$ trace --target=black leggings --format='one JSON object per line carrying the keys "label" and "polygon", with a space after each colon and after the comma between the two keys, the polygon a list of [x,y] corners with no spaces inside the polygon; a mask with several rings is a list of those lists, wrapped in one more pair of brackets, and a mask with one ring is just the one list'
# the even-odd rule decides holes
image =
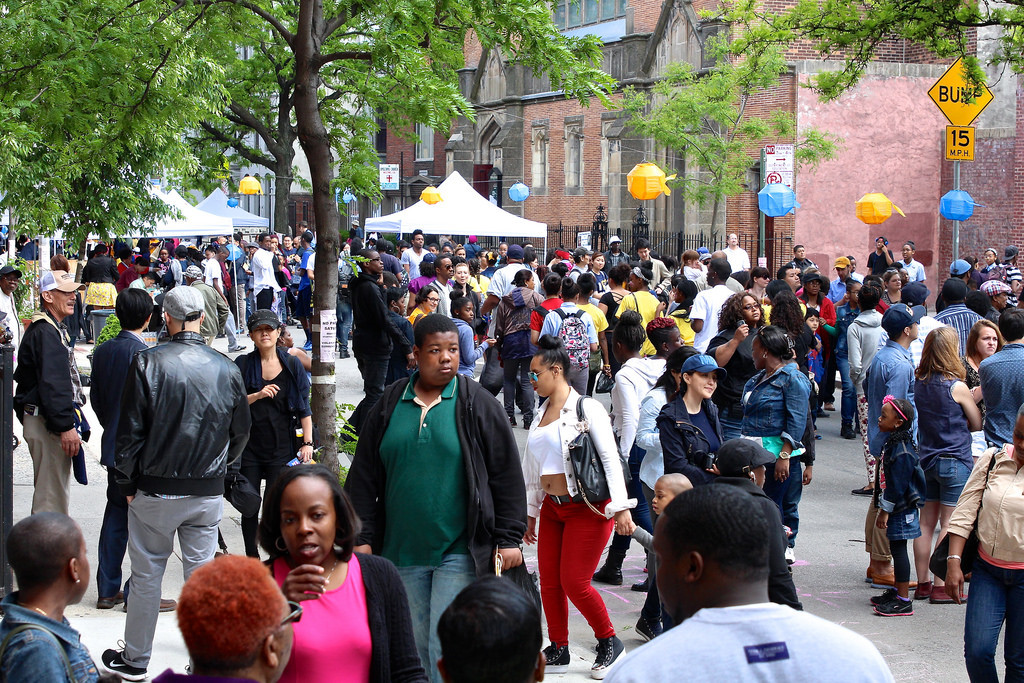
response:
{"label": "black leggings", "polygon": [[268,288],[260,291],[256,296],[256,308],[260,310],[271,310],[274,302],[275,294],[274,290]]}
{"label": "black leggings", "polygon": [[[266,480],[266,491],[270,490],[281,472],[285,468],[284,464],[249,463],[241,465],[240,472],[259,493],[261,481]],[[242,516],[241,526],[246,555],[250,557],[259,557],[256,538],[259,521],[259,513],[250,517]]]}
{"label": "black leggings", "polygon": [[907,544],[908,540],[894,540],[890,539],[889,544],[894,566],[895,578],[895,582],[910,582],[910,564]]}

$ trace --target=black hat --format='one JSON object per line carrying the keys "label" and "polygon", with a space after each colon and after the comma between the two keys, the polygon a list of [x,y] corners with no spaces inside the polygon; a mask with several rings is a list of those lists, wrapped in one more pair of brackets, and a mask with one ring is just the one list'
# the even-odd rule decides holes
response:
{"label": "black hat", "polygon": [[4,265],[0,270],[0,277],[3,277],[13,273],[19,278],[22,277],[22,272],[16,268],[10,265]]}
{"label": "black hat", "polygon": [[271,311],[266,309],[259,309],[251,314],[248,320],[248,330],[252,332],[259,327],[264,326],[268,326],[272,329],[277,329],[281,327],[281,322],[279,317]]}
{"label": "black hat", "polygon": [[923,282],[919,281],[909,283],[901,289],[901,300],[911,306],[916,306],[923,305],[930,294],[930,292]]}
{"label": "black hat", "polygon": [[747,477],[753,469],[774,463],[776,459],[774,455],[757,442],[750,439],[734,438],[723,443],[719,448],[715,462],[721,476],[732,477]]}

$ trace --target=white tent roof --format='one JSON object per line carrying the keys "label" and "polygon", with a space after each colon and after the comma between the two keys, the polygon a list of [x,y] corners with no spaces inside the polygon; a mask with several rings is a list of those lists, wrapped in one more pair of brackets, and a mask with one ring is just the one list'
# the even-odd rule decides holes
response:
{"label": "white tent roof", "polygon": [[443,201],[431,205],[421,200],[412,206],[387,216],[367,218],[365,227],[367,231],[376,231],[408,233],[418,228],[428,234],[466,234],[512,238],[547,238],[547,224],[520,218],[499,208],[482,196],[456,171],[437,187]]}
{"label": "white tent roof", "polygon": [[151,193],[178,210],[183,215],[181,219],[170,217],[162,219],[150,228],[143,228],[141,235],[159,238],[213,236],[230,235],[233,231],[232,220],[227,217],[215,215],[191,205],[175,190],[164,192],[155,186],[150,188]]}
{"label": "white tent roof", "polygon": [[211,194],[198,204],[196,208],[218,216],[230,218],[235,228],[246,227],[269,227],[269,219],[249,212],[237,206],[233,207],[227,205],[228,196],[218,187]]}

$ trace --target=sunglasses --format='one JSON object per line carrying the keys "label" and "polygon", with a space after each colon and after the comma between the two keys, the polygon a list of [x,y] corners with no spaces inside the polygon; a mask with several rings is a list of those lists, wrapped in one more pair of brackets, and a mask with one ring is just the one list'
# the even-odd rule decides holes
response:
{"label": "sunglasses", "polygon": [[538,381],[540,375],[552,369],[550,365],[549,367],[545,368],[539,372],[530,371],[528,374],[529,379],[534,382]]}
{"label": "sunglasses", "polygon": [[292,623],[300,622],[303,611],[303,607],[299,603],[291,601],[287,601],[288,606],[291,611],[280,623],[279,628],[280,628]]}

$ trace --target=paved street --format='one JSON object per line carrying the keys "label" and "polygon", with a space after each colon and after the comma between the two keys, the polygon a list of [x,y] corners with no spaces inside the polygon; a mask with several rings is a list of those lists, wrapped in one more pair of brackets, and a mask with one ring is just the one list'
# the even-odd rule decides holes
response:
{"label": "paved street", "polygon": [[[830,418],[819,420],[818,462],[813,483],[805,489],[801,509],[801,524],[796,550],[795,581],[805,609],[869,637],[884,655],[898,681],[966,681],[962,654],[963,607],[916,602],[914,617],[884,619],[872,613],[867,599],[878,592],[862,582],[868,559],[863,550],[863,522],[867,499],[849,494],[851,488],[864,484],[865,474],[859,441],[839,440],[840,417],[834,412]],[[99,464],[99,434],[95,434],[88,445],[90,486],[72,485],[71,514],[83,527],[90,552],[90,561],[95,563],[97,542],[105,498],[105,474]],[[629,590],[629,585],[642,578],[643,556],[635,543],[624,565],[624,587],[599,586],[611,613],[616,629],[629,651],[642,644],[633,631],[644,596]],[[67,615],[98,662],[101,652],[123,638],[124,612],[95,610],[96,593],[94,581],[81,604],[68,609]],[[172,613],[160,616],[150,675],[155,675],[168,666],[181,672],[188,659]],[[570,616],[573,662],[570,674],[550,680],[588,680],[596,640],[581,616],[571,607]],[[16,516],[28,515],[31,499],[31,463],[24,444],[15,453],[15,486],[14,505]],[[338,362],[338,401],[356,403],[361,395],[361,383],[354,358]],[[226,505],[222,531],[232,552],[242,552],[238,513]],[[180,560],[171,557],[164,582],[164,597],[177,597],[182,584]],[[91,347],[79,346],[79,363],[87,367],[86,355]],[[515,430],[520,447],[525,446],[526,432],[520,427]],[[528,566],[536,570],[535,550],[527,551]],[[1001,643],[997,655],[998,668],[1002,670]],[[222,338],[214,346],[227,348]],[[822,672],[822,681],[829,680],[828,672]],[[99,425],[90,412],[90,422]]]}

